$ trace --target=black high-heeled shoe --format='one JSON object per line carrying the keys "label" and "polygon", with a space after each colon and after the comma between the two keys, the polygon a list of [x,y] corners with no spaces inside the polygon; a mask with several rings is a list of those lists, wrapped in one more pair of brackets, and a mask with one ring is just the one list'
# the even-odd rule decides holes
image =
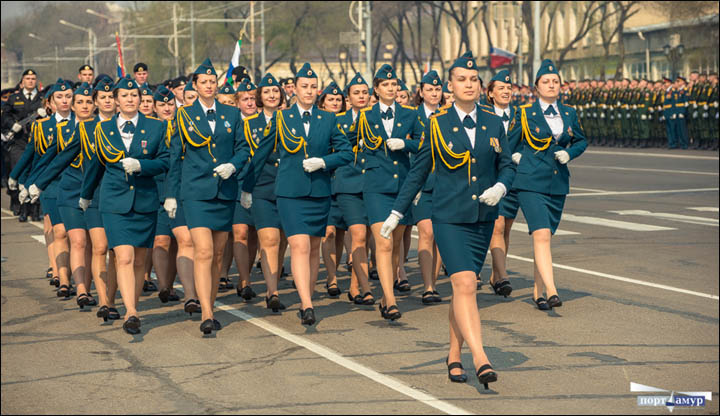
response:
{"label": "black high-heeled shoe", "polygon": [[433,295],[433,302],[437,303],[441,303],[442,302],[442,298],[440,296],[439,292],[438,292],[435,290],[432,291]]}
{"label": "black high-heeled shoe", "polygon": [[361,304],[369,306],[369,305],[373,305],[375,304],[375,300],[371,292],[367,292],[361,296]]}
{"label": "black high-heeled shoe", "polygon": [[207,319],[201,323],[200,328],[201,332],[205,335],[207,335],[211,334],[215,327],[214,323],[212,319]]}
{"label": "black high-heeled shoe", "polygon": [[379,276],[377,270],[371,270],[369,273],[369,279],[372,280],[379,281]]}
{"label": "black high-heeled shoe", "polygon": [[194,299],[189,299],[185,302],[184,307],[184,311],[190,315],[191,317],[193,313],[197,313],[201,312],[201,307],[198,301]]}
{"label": "black high-heeled shoe", "polygon": [[545,298],[541,297],[532,300],[536,303],[536,304],[539,310],[546,311],[551,309],[547,302]]}
{"label": "black high-heeled shoe", "polygon": [[398,290],[400,292],[406,292],[411,291],[411,288],[409,283],[407,279],[399,281],[396,281],[394,285],[394,289]]}
{"label": "black high-heeled shoe", "polygon": [[66,285],[60,285],[56,293],[56,296],[59,297],[69,298],[70,296],[70,290],[68,286]]}
{"label": "black high-heeled shoe", "polygon": [[480,367],[476,372],[476,376],[477,376],[480,383],[484,385],[485,389],[487,390],[489,389],[488,384],[492,382],[497,382],[497,374],[493,371],[489,371],[485,373],[479,374],[488,369],[493,370],[490,364],[485,364]]}
{"label": "black high-heeled shoe", "polygon": [[76,299],[76,302],[81,310],[85,307],[83,306],[88,306],[90,303],[89,295],[85,293],[81,293]]}
{"label": "black high-heeled shoe", "polygon": [[326,282],[326,289],[329,296],[334,298],[339,296],[342,292],[341,291],[338,287],[337,283],[333,283],[329,285]]}
{"label": "black high-heeled shoe", "polygon": [[227,284],[228,283],[227,281],[228,279],[224,277],[220,278],[218,291],[221,292],[225,292],[229,290],[229,288]]}
{"label": "black high-heeled shoe", "polygon": [[316,323],[316,319],[313,308],[307,308],[302,311],[302,317],[301,321],[303,325],[306,325],[311,326]]}
{"label": "black high-heeled shoe", "polygon": [[446,360],[446,364],[448,369],[448,376],[451,382],[460,383],[465,383],[467,380],[467,374],[453,375],[450,371],[454,369],[459,369],[464,370],[461,362],[457,362],[449,363],[449,356]]}
{"label": "black high-heeled shoe", "polygon": [[52,286],[59,287],[60,283],[60,281],[58,277],[56,276],[52,276],[49,282],[49,285]]}
{"label": "black high-heeled shoe", "polygon": [[212,318],[213,326],[214,331],[218,331],[222,329],[222,326],[218,320]]}
{"label": "black high-heeled shoe", "polygon": [[69,296],[75,296],[77,294],[76,289],[71,283],[69,286]]}
{"label": "black high-heeled shoe", "polygon": [[512,287],[508,279],[504,279],[491,285],[495,294],[504,296],[506,298],[510,295],[512,291]]}
{"label": "black high-heeled shoe", "polygon": [[97,312],[96,311],[96,315],[98,318],[102,318],[104,322],[107,322],[109,314],[109,310],[108,306],[101,306]]}
{"label": "black high-heeled shoe", "polygon": [[111,320],[118,320],[120,319],[120,315],[117,309],[113,307],[109,307],[108,310],[108,319]]}
{"label": "black high-heeled shoe", "polygon": [[434,300],[433,292],[431,291],[427,291],[422,294],[422,303],[425,304],[431,304],[435,303]]}
{"label": "black high-heeled shoe", "polygon": [[562,302],[559,297],[558,295],[553,295],[548,298],[547,302],[550,308],[553,308],[562,306]]}
{"label": "black high-heeled shoe", "polygon": [[53,276],[52,272],[52,268],[50,268],[52,267],[48,268],[46,272],[46,276],[45,277],[49,279],[51,279]]}
{"label": "black high-heeled shoe", "polygon": [[355,299],[359,296],[360,296],[359,294],[354,296],[351,295],[350,290],[349,292],[348,290],[347,295],[349,302],[351,302],[355,303]]}
{"label": "black high-heeled shoe", "polygon": [[170,294],[170,288],[164,288],[158,292],[158,296],[162,304],[167,303],[168,303]]}
{"label": "black high-heeled shoe", "polygon": [[123,324],[123,330],[127,333],[133,335],[138,334],[141,332],[140,328],[141,324],[140,320],[136,316],[132,316],[126,320]]}
{"label": "black high-heeled shoe", "polygon": [[265,299],[266,303],[266,308],[272,310],[272,312],[277,312],[282,309],[285,309],[285,307],[279,300],[279,296],[277,295],[271,295],[270,297],[266,297]]}
{"label": "black high-heeled shoe", "polygon": [[170,289],[170,295],[168,296],[168,300],[171,301],[178,301],[181,299],[173,289]]}
{"label": "black high-heeled shoe", "polygon": [[155,283],[151,280],[145,280],[143,284],[143,292],[153,292],[158,291],[158,289]]}
{"label": "black high-heeled shoe", "polygon": [[256,294],[249,285],[242,288],[238,285],[236,289],[237,295],[247,301],[249,301],[253,298],[257,296]]}
{"label": "black high-heeled shoe", "polygon": [[97,300],[88,292],[86,292],[86,294],[88,297],[89,301],[88,306],[97,306],[98,304]]}
{"label": "black high-heeled shoe", "polygon": [[385,309],[385,313],[384,318],[388,320],[394,321],[401,318],[402,315],[397,306],[398,305],[392,305],[386,308]]}

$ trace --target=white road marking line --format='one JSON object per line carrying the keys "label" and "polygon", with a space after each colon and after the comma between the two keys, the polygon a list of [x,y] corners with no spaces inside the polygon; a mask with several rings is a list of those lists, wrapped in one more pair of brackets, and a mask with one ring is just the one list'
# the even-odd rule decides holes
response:
{"label": "white road marking line", "polygon": [[633,215],[653,217],[682,222],[686,223],[718,227],[720,223],[718,219],[700,217],[669,213],[656,213],[644,210],[620,210],[616,211],[608,211],[621,215]]}
{"label": "white road marking line", "polygon": [[[683,289],[661,284],[658,284],[641,280],[624,277],[580,268],[553,263],[553,267],[557,268],[605,278],[624,282],[661,289],[695,296],[719,300],[719,296],[715,295]],[[519,260],[532,263],[534,260],[529,258],[508,254],[507,255],[508,258]]]}
{"label": "white road marking line", "polygon": [[718,207],[687,207],[687,209],[703,212],[719,212],[720,210]]}
{"label": "white road marking line", "polygon": [[[44,226],[42,222],[37,222],[28,220],[27,223],[37,227],[43,230],[44,230]],[[0,211],[4,213],[12,215],[12,211],[2,208],[0,208]],[[44,240],[43,243],[44,245]]]}
{"label": "white road marking line", "polygon": [[39,242],[44,245],[46,244],[44,235],[32,235],[31,237]]}
{"label": "white road marking line", "polygon": [[583,216],[579,216],[563,213],[561,217],[562,221],[567,221],[593,225],[597,225],[621,229],[625,230],[645,232],[646,231],[661,231],[676,230],[676,228],[672,228],[622,221],[608,219],[595,217]]}
{"label": "white road marking line", "polygon": [[4,217],[1,217],[0,219],[4,220],[9,219],[15,219],[19,217],[16,216],[8,216]]}
{"label": "white road marking line", "polygon": [[716,156],[706,156],[684,155],[671,154],[659,153],[638,153],[632,152],[610,151],[586,150],[584,154],[614,155],[629,156],[654,157],[671,158],[684,159],[707,160],[719,160],[720,158]]}
{"label": "white road marking line", "polygon": [[642,168],[631,168],[612,166],[604,166],[582,165],[570,165],[574,168],[584,168],[606,170],[632,171],[643,172],[663,173],[682,174],[693,174],[698,175],[717,176],[720,174],[717,172],[705,172],[697,171],[675,170],[658,169]]}
{"label": "white road marking line", "polygon": [[576,190],[590,192],[606,192],[608,191],[602,190],[589,188],[573,187],[571,185],[570,189],[572,190]]}
{"label": "white road marking line", "polygon": [[658,190],[636,191],[615,191],[591,193],[576,193],[578,194],[571,193],[567,195],[568,197],[583,196],[600,196],[623,195],[657,194],[682,193],[705,192],[709,192],[716,191],[720,190],[720,188],[700,188],[688,189],[666,190]]}
{"label": "white road marking line", "polygon": [[324,346],[311,341],[305,338],[291,333],[262,319],[223,303],[216,300],[217,309],[222,310],[262,329],[310,351],[349,370],[368,378],[378,383],[447,414],[471,415],[472,413],[411,387],[392,377],[387,376],[342,355]]}
{"label": "white road marking line", "polygon": [[[511,230],[514,231],[519,231],[523,232],[527,234],[529,231],[528,225],[525,223],[521,223],[516,221],[514,222],[513,222]],[[578,235],[581,233],[569,231],[557,229],[555,235]]]}

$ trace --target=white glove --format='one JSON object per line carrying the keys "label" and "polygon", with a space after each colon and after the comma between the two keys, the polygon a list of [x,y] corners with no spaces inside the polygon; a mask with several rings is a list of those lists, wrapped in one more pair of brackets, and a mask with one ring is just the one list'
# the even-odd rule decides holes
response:
{"label": "white glove", "polygon": [[214,168],[213,170],[224,180],[228,179],[236,170],[236,169],[233,164],[229,163],[224,163]]}
{"label": "white glove", "polygon": [[399,222],[402,218],[395,213],[396,212],[391,212],[391,213],[382,225],[380,233],[383,238],[389,239],[392,232],[398,226]]}
{"label": "white glove", "polygon": [[554,153],[555,157],[556,160],[563,165],[568,163],[570,159],[570,157],[568,153],[564,150],[561,150]]}
{"label": "white glove", "polygon": [[326,165],[322,158],[313,157],[303,160],[303,167],[306,172],[310,173],[316,171],[320,169],[324,169]]}
{"label": "white glove", "polygon": [[17,180],[12,178],[8,178],[8,189],[14,191],[18,189],[18,185]]}
{"label": "white glove", "polygon": [[37,109],[37,114],[41,117],[43,118],[47,116],[47,113],[45,109],[41,107]]}
{"label": "white glove", "polygon": [[519,165],[520,162],[522,157],[522,154],[518,152],[514,153],[513,153],[511,157],[514,164]]}
{"label": "white glove", "polygon": [[361,139],[359,141],[359,148],[362,148],[364,145],[364,141],[365,140]]}
{"label": "white glove", "polygon": [[401,150],[405,147],[405,143],[404,140],[396,138],[389,138],[391,139],[387,139],[386,143],[389,148],[393,151],[396,151]]}
{"label": "white glove", "polygon": [[35,203],[38,199],[41,191],[40,190],[35,184],[31,184],[28,190],[28,194],[30,198],[30,203]]}
{"label": "white glove", "polygon": [[22,125],[21,125],[18,123],[14,123],[12,126],[12,131],[16,133],[22,130]]}
{"label": "white glove", "polygon": [[241,192],[241,197],[240,202],[242,207],[246,209],[250,209],[252,205],[252,194],[247,192],[242,191],[244,192]]}
{"label": "white glove", "polygon": [[78,206],[84,211],[86,211],[90,204],[91,204],[92,200],[88,200],[83,198],[80,198],[78,202]]}
{"label": "white glove", "polygon": [[177,202],[175,198],[166,198],[163,207],[167,213],[169,218],[174,219],[176,215],[177,207]]}
{"label": "white glove", "polygon": [[478,198],[480,202],[484,203],[489,206],[495,206],[502,198],[506,194],[506,189],[503,184],[498,182],[493,186],[485,190],[482,195]]}
{"label": "white glove", "polygon": [[19,191],[18,198],[21,204],[23,204],[27,202],[29,202],[28,194],[28,190],[23,186],[25,185],[20,184],[19,187]]}
{"label": "white glove", "polygon": [[140,162],[137,159],[133,158],[124,158],[120,160],[120,164],[121,162],[126,173],[131,174],[135,173],[136,172],[140,172],[141,168]]}
{"label": "white glove", "polygon": [[423,190],[419,191],[413,201],[413,205],[416,206],[418,205],[420,198],[421,200],[422,191]]}

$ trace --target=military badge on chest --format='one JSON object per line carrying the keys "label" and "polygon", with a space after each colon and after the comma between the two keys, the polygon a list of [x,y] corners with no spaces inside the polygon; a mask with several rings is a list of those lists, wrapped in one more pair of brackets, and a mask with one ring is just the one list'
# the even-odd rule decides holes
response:
{"label": "military badge on chest", "polygon": [[493,148],[496,153],[501,153],[502,151],[502,149],[499,143],[499,140],[495,137],[490,137],[489,142],[490,140],[490,144]]}
{"label": "military badge on chest", "polygon": [[147,142],[146,140],[142,140],[141,142],[141,146],[143,150],[143,154],[147,154],[148,153],[147,148]]}

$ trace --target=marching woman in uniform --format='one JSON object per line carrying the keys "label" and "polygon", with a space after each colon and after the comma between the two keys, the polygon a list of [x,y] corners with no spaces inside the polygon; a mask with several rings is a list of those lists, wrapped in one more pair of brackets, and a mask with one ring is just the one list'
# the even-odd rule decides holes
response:
{"label": "marching woman in uniform", "polygon": [[145,83],[140,86],[141,96],[141,101],[139,109],[139,112],[147,116],[153,116],[154,110],[154,106],[153,93],[147,83]]}
{"label": "marching woman in uniform", "polygon": [[[411,209],[413,218],[418,230],[418,259],[425,288],[422,298],[423,304],[431,304],[443,301],[436,289],[436,283],[442,263],[434,240],[431,217],[432,211],[432,196],[434,181],[434,173],[431,171],[425,184],[414,200]],[[417,112],[422,121],[424,126],[428,125],[429,117],[437,111],[439,107],[444,106],[444,99],[442,91],[442,81],[435,70],[431,70],[422,77],[415,99],[415,104],[418,108]]]}
{"label": "marching woman in uniform", "polygon": [[[363,178],[361,169],[357,159],[360,155],[356,152],[353,162],[336,169],[332,184],[333,195],[337,202],[342,220],[348,227],[351,237],[351,245],[350,254],[352,261],[351,283],[348,292],[348,299],[357,305],[373,305],[375,301],[370,288],[368,277],[367,231],[368,227],[367,213],[363,199]],[[368,85],[360,74],[356,74],[346,87],[346,94],[349,98],[350,109],[337,115],[337,121],[344,131],[348,131],[358,117],[361,110],[369,104],[369,94]]]}
{"label": "marching woman in uniform", "polygon": [[[56,107],[56,112],[52,117],[39,121],[34,130],[35,137],[32,170],[25,179],[21,178],[19,182],[27,185],[19,194],[20,201],[27,199],[30,187],[58,153],[57,139],[63,134],[68,138],[72,135],[75,125],[75,116],[72,110],[73,93],[70,82],[59,79],[52,88],[50,99]],[[53,254],[58,272],[60,285],[57,292],[57,297],[67,298],[75,294],[75,290],[71,284],[69,268],[69,249],[67,233],[57,206],[58,187],[61,177],[56,175],[47,185],[39,198],[43,211],[49,218],[52,228]],[[10,176],[15,177],[12,171]]]}
{"label": "marching woman in uniform", "polygon": [[116,113],[116,104],[113,94],[113,80],[107,76],[98,78],[93,94],[94,102],[99,114],[92,120],[80,123],[77,128],[83,153],[82,167],[83,171],[80,195],[80,201],[75,203],[84,211],[84,218],[91,241],[92,251],[91,269],[99,299],[100,307],[97,312],[97,316],[105,321],[121,319],[119,313],[115,306],[115,298],[117,290],[117,282],[115,258],[114,251],[110,251],[108,261],[108,241],[99,208],[99,194],[100,188],[98,184],[102,178],[102,174],[96,174],[102,167],[99,161],[94,133],[97,125],[100,121],[111,119]]}
{"label": "marching woman in uniform", "polygon": [[[519,207],[516,190],[511,188],[500,203],[498,218],[495,222],[492,238],[490,244],[490,251],[492,255],[492,273],[490,279],[490,283],[495,293],[507,297],[512,293],[512,287],[509,281],[506,266],[506,258],[509,245],[510,232]],[[502,120],[505,131],[509,136],[510,121],[515,119],[516,108],[509,103],[512,97],[512,85],[509,70],[500,70],[491,80],[488,86],[487,98],[494,111]],[[516,124],[511,127],[520,128]],[[520,149],[510,149],[514,151]]]}
{"label": "marching woman in uniform", "polygon": [[[96,151],[101,167],[94,174],[95,178],[85,178],[91,183],[97,183],[96,177],[102,175],[99,194],[99,205],[103,224],[106,230],[109,247],[115,251],[118,284],[126,309],[124,331],[130,334],[139,334],[141,325],[137,310],[137,303],[143,287],[144,264],[148,249],[152,247],[159,205],[159,197],[154,177],[168,169],[168,151],[165,141],[166,125],[159,120],[139,114],[140,89],[136,82],[128,77],[119,79],[113,89],[113,93],[119,113],[110,119],[98,123],[95,129]],[[82,208],[87,208],[87,201],[81,200]]]}
{"label": "marching woman in uniform", "polygon": [[419,149],[423,132],[422,123],[413,107],[399,105],[395,101],[398,86],[396,73],[390,65],[385,64],[376,73],[373,82],[374,91],[379,97],[378,103],[361,111],[357,121],[351,128],[349,134],[350,141],[362,148],[362,155],[358,154],[364,178],[363,197],[375,243],[377,268],[383,291],[383,298],[380,305],[381,317],[394,321],[402,316],[397,306],[393,290],[393,286],[403,253],[402,243],[405,226],[410,224],[406,217],[392,234],[392,239],[380,238],[380,230],[383,222],[390,212],[394,201],[410,168],[408,152],[417,153]]}
{"label": "marching woman in uniform", "polygon": [[[513,186],[517,191],[519,203],[528,224],[529,231],[533,239],[534,263],[534,275],[535,281],[533,298],[539,309],[544,310],[562,305],[555,286],[552,266],[551,237],[558,228],[566,196],[569,191],[569,172],[567,163],[581,155],[587,146],[585,135],[574,109],[561,103],[558,99],[560,91],[560,76],[553,62],[547,59],[542,62],[537,74],[535,84],[538,101],[520,106],[516,114],[510,136],[510,146],[518,151],[513,154],[513,160],[517,165],[517,174]],[[543,292],[549,297],[543,298]]]}
{"label": "marching woman in uniform", "polygon": [[[344,239],[347,226],[343,219],[335,194],[335,178],[337,171],[335,171],[331,179],[331,186],[333,190],[333,195],[331,198],[331,206],[325,236],[321,244],[321,249],[327,272],[327,279],[326,286],[327,292],[330,297],[338,297],[342,292],[339,288],[337,282],[337,269],[342,257]],[[343,93],[335,82],[330,82],[318,99],[318,108],[336,114],[345,113],[346,105]]]}
{"label": "marching woman in uniform", "polygon": [[85,127],[78,124],[94,119],[93,89],[86,83],[82,83],[74,93],[72,107],[74,111],[76,125],[70,125],[58,131],[56,156],[46,164],[46,168],[34,179],[28,191],[33,201],[37,199],[43,189],[46,189],[51,182],[57,179],[59,188],[57,202],[58,210],[70,242],[70,270],[79,294],[76,301],[80,308],[97,305],[97,301],[89,295],[92,276],[90,267],[91,253],[83,212],[78,206],[78,201],[83,173],[82,169],[83,157],[81,150],[81,134],[80,130]]}
{"label": "marching woman in uniform", "polygon": [[470,348],[479,381],[487,389],[489,383],[498,380],[482,347],[481,322],[476,301],[476,276],[482,268],[497,213],[497,204],[511,185],[515,172],[501,119],[476,104],[481,91],[477,65],[470,52],[466,52],[450,66],[449,83],[455,97],[454,105],[432,115],[424,133],[424,142],[410,172],[392,207],[392,212],[382,226],[381,234],[385,239],[389,237],[416,195],[423,187],[430,171],[436,172],[433,193],[432,223],[435,239],[451,279],[453,291],[449,316],[450,326],[450,346],[447,361],[449,379],[454,382],[465,382],[468,378],[461,371],[461,347],[466,341]]}
{"label": "marching woman in uniform", "polygon": [[[243,180],[241,196],[246,192],[252,192],[252,204],[250,208],[250,215],[257,233],[260,251],[260,260],[267,291],[265,299],[266,307],[276,312],[286,308],[279,300],[278,281],[281,271],[286,244],[283,244],[286,239],[282,231],[282,227],[276,203],[275,184],[280,158],[276,148],[264,162],[258,178],[251,169]],[[253,159],[256,157],[258,147],[266,140],[263,131],[285,99],[285,94],[281,91],[280,84],[272,74],[268,73],[262,77],[257,89],[248,81],[242,84],[239,89],[242,93],[239,97],[241,102],[251,95],[254,100],[254,107],[249,104],[243,106],[249,108],[259,108],[261,112],[245,117],[244,124],[244,139],[248,142]],[[236,209],[248,209],[241,204],[237,204]],[[253,181],[253,187],[249,186]]]}
{"label": "marching woman in uniform", "polygon": [[[248,175],[253,175],[243,186],[245,190],[253,191],[255,179],[259,177],[271,153],[278,151],[280,160],[275,185],[276,202],[282,226],[290,244],[292,273],[301,301],[301,316],[303,325],[313,325],[316,320],[312,302],[312,296],[318,273],[320,244],[326,228],[331,200],[330,172],[352,160],[352,149],[334,114],[319,109],[313,105],[317,97],[318,84],[317,75],[306,62],[295,76],[297,103],[286,110],[277,111],[264,131],[264,138],[255,152]],[[244,191],[241,199],[244,206],[251,204],[252,196]]]}
{"label": "marching woman in uniform", "polygon": [[177,209],[177,197],[181,200],[186,222],[191,234],[194,251],[194,271],[195,285],[201,306],[203,321],[199,329],[206,335],[221,329],[221,323],[214,319],[213,306],[218,292],[220,271],[223,254],[232,224],[234,204],[237,196],[237,180],[233,175],[241,170],[250,157],[247,143],[241,137],[241,118],[238,108],[221,104],[214,99],[217,89],[217,74],[210,60],[206,59],[196,70],[192,84],[199,97],[192,105],[186,105],[178,109],[176,117],[178,129],[171,142],[171,157],[165,208],[172,219]]}

